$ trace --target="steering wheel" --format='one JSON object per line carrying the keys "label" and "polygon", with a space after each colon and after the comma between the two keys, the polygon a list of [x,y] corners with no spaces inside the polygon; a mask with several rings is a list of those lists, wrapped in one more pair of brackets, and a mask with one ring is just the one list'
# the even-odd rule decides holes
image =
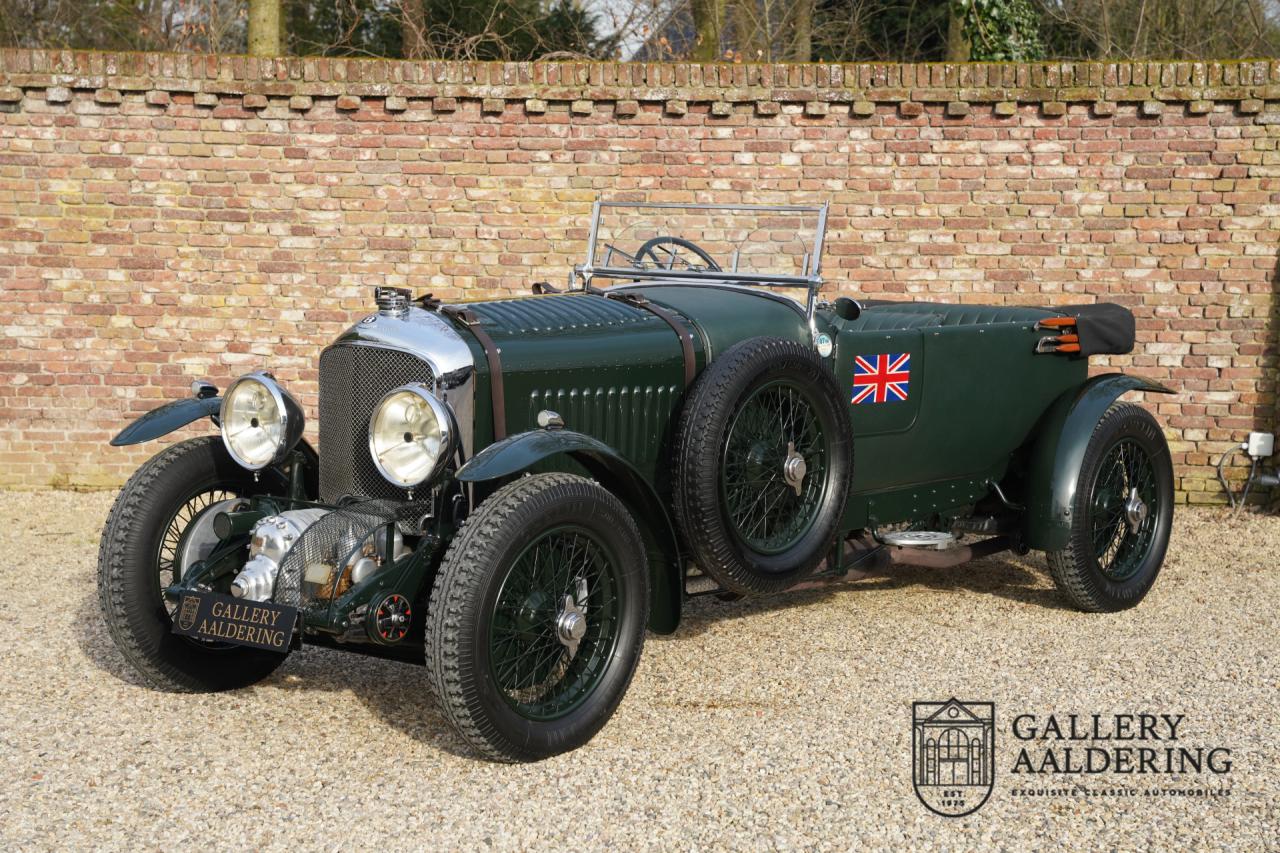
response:
{"label": "steering wheel", "polygon": [[[659,236],[647,240],[638,250],[635,255],[636,265],[640,264],[647,254],[659,268],[674,269],[678,260],[687,268],[693,270],[721,271],[721,267],[706,251],[691,241],[677,236]],[[681,248],[686,249],[706,265],[701,267],[678,255]],[[658,255],[659,250],[668,255],[665,262]]]}

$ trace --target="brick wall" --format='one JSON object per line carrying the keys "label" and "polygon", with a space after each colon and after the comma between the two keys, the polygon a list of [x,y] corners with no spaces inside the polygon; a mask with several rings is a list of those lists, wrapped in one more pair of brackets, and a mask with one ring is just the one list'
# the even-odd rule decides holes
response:
{"label": "brick wall", "polygon": [[319,347],[369,308],[372,284],[404,285],[450,298],[524,292],[541,277],[559,282],[583,251],[589,203],[600,193],[650,199],[832,203],[826,270],[829,294],[1007,303],[1123,302],[1138,316],[1137,352],[1111,363],[1174,384],[1177,397],[1150,401],[1168,428],[1184,496],[1194,501],[1217,499],[1210,461],[1248,429],[1276,429],[1276,246],[1280,226],[1280,63],[780,66],[442,63],[8,51],[0,61],[0,485],[97,487],[118,484],[156,445],[114,450],[104,442],[128,420],[185,391],[192,377],[228,378],[266,364],[313,410]]}

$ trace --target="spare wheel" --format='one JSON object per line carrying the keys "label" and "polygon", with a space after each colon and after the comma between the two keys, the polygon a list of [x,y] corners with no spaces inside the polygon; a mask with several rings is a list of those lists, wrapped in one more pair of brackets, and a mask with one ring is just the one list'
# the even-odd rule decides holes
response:
{"label": "spare wheel", "polygon": [[852,469],[852,443],[847,404],[830,370],[814,351],[796,342],[759,336],[736,344],[714,360],[694,384],[681,416],[676,442],[674,506],[682,534],[698,565],[728,590],[739,593],[762,593],[784,589],[811,573],[831,549],[844,510]]}

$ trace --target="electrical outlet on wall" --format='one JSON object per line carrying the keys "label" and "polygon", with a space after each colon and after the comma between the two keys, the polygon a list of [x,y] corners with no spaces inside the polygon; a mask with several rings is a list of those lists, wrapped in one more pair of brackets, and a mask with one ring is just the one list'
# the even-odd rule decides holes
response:
{"label": "electrical outlet on wall", "polygon": [[1271,457],[1274,452],[1274,437],[1271,433],[1259,432],[1250,432],[1247,440],[1243,446],[1249,456],[1255,459],[1265,459]]}

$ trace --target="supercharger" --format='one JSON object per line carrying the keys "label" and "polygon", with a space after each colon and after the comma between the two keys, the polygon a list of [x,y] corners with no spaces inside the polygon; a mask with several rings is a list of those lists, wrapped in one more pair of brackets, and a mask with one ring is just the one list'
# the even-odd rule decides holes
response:
{"label": "supercharger", "polygon": [[[266,601],[271,598],[285,557],[301,540],[307,530],[333,511],[323,509],[310,508],[288,511],[264,517],[255,524],[251,532],[248,561],[232,582],[231,592],[236,597],[254,601]],[[393,527],[391,553],[386,553],[386,539],[382,536],[357,536],[353,533],[338,540],[330,553],[306,566],[304,579],[310,583],[321,585],[342,583],[346,587],[359,584],[376,572],[389,559],[394,561],[408,553],[401,532]]]}

